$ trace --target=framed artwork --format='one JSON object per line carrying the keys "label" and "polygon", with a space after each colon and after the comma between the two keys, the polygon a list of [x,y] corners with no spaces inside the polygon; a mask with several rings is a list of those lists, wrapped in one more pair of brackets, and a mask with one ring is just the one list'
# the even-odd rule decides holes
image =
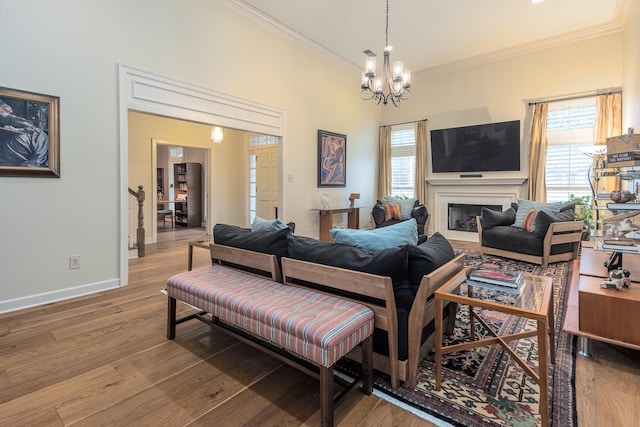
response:
{"label": "framed artwork", "polygon": [[0,87],[0,176],[41,177],[60,177],[59,101],[59,97],[40,94]]}
{"label": "framed artwork", "polygon": [[326,131],[318,129],[318,187],[346,187],[346,147],[347,139],[346,135]]}

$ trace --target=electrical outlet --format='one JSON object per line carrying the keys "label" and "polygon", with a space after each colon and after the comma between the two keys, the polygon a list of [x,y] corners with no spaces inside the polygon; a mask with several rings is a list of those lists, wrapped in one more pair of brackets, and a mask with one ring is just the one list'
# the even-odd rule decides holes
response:
{"label": "electrical outlet", "polygon": [[69,269],[79,269],[80,267],[80,256],[73,256],[69,257]]}
{"label": "electrical outlet", "polygon": [[288,182],[292,183],[293,181],[294,183],[294,176],[293,174],[289,174],[287,178],[288,178]]}

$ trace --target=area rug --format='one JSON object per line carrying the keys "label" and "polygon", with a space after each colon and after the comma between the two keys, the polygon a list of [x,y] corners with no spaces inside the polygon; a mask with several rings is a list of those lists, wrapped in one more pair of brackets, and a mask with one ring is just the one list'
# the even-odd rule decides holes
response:
{"label": "area rug", "polygon": [[[443,356],[442,386],[440,391],[435,391],[435,368],[433,351],[420,363],[417,387],[413,389],[402,386],[397,390],[392,389],[387,375],[376,372],[375,381],[376,388],[398,399],[456,426],[534,426],[542,424],[539,412],[539,387],[500,345],[494,345]],[[484,256],[476,251],[457,251],[467,253],[467,265],[515,269],[532,274],[545,276],[553,278],[555,311],[556,363],[549,368],[550,404],[550,424],[554,426],[571,427],[577,425],[577,416],[575,406],[575,340],[572,336],[562,332],[565,302],[568,297],[568,282],[570,278],[571,262],[564,262],[552,264],[545,268],[531,264],[492,256]],[[535,329],[535,323],[512,316],[484,311],[483,317],[502,334],[524,329]],[[537,338],[532,337],[511,342],[511,347],[533,368],[537,370]],[[443,340],[444,345],[469,341],[468,312],[466,305],[458,311],[454,333]],[[479,337],[489,336],[480,326],[478,333]]]}

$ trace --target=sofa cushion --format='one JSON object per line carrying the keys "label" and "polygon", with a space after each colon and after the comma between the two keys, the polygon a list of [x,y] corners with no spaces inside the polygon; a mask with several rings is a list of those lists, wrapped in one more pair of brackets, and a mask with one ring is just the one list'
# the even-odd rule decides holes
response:
{"label": "sofa cushion", "polygon": [[562,205],[562,202],[555,202],[549,203],[537,202],[523,199],[519,199],[518,202],[518,209],[517,209],[515,221],[512,225],[516,227],[522,227],[522,225],[524,218],[529,211],[529,210],[534,209],[538,211],[544,210],[550,213],[558,213]]}
{"label": "sofa cushion", "polygon": [[405,245],[416,245],[418,240],[417,223],[415,217],[393,225],[371,230],[345,229],[331,229],[330,234],[334,242],[358,247],[364,249],[373,251]]}
{"label": "sofa cushion", "polygon": [[378,202],[374,206],[372,210],[372,214],[374,221],[376,225],[379,225],[385,221],[386,216],[385,207],[384,208],[385,203],[379,200],[376,201]]}
{"label": "sofa cushion", "polygon": [[421,244],[416,246],[409,246],[408,273],[408,277],[414,298],[423,276],[430,273],[454,258],[455,253],[449,241],[440,233],[436,231],[428,240]]}
{"label": "sofa cushion", "polygon": [[282,220],[278,219],[268,220],[260,217],[256,215],[252,223],[251,231],[266,231],[279,230],[289,227]]}
{"label": "sofa cushion", "polygon": [[536,237],[540,238],[544,238],[546,234],[551,223],[556,222],[572,221],[575,220],[575,214],[573,210],[567,210],[554,214],[548,213],[544,211],[540,211],[536,216],[535,223],[535,232]]}
{"label": "sofa cushion", "polygon": [[282,256],[288,256],[287,236],[292,233],[289,227],[279,230],[252,232],[250,229],[226,224],[216,224],[213,229],[213,235],[214,243],[264,253],[276,255],[279,263]]}
{"label": "sofa cushion", "polygon": [[481,212],[481,225],[483,230],[492,228],[493,227],[501,225],[510,225],[514,223],[516,215],[516,210],[512,207],[502,212],[489,209],[485,207],[482,207]]}
{"label": "sofa cushion", "polygon": [[541,256],[543,247],[543,239],[537,238],[535,234],[527,231],[519,227],[514,227],[510,226],[497,226],[487,230],[483,230],[482,235],[482,246],[510,251],[537,256]]}
{"label": "sofa cushion", "polygon": [[390,277],[393,284],[396,303],[398,307],[410,308],[413,300],[407,278],[408,264],[408,246],[403,246],[375,251],[369,251],[354,246],[320,241],[312,238],[290,235],[287,240],[289,257],[305,261]]}

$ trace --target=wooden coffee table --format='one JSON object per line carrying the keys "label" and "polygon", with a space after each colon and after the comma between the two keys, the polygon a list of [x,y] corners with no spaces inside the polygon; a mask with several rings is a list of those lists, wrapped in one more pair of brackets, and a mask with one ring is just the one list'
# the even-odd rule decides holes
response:
{"label": "wooden coffee table", "polygon": [[192,271],[193,255],[193,247],[203,248],[209,250],[210,250],[210,245],[214,243],[212,237],[207,237],[209,238],[204,238],[192,240],[188,241],[188,271]]}
{"label": "wooden coffee table", "polygon": [[[529,375],[540,385],[540,413],[543,426],[548,426],[549,420],[548,381],[548,362],[549,354],[551,363],[555,363],[554,322],[553,307],[553,287],[551,278],[524,274],[524,282],[518,294],[513,294],[513,298],[506,298],[504,302],[484,297],[485,293],[477,292],[478,286],[468,284],[468,295],[459,295],[459,286],[466,282],[468,272],[474,267],[467,267],[435,291],[435,321],[436,335],[435,339],[436,391],[441,389],[442,355],[448,353],[468,350],[473,348],[495,344],[500,344],[522,368]],[[445,301],[455,302],[469,306],[470,314],[470,333],[473,341],[447,346],[442,346],[443,326],[442,312]],[[537,321],[537,330],[519,332],[504,336],[500,336],[474,311],[475,307],[481,308]],[[524,362],[507,343],[510,341],[533,336],[538,336],[538,374]],[[475,337],[475,321],[479,322],[494,337],[481,339]]]}

